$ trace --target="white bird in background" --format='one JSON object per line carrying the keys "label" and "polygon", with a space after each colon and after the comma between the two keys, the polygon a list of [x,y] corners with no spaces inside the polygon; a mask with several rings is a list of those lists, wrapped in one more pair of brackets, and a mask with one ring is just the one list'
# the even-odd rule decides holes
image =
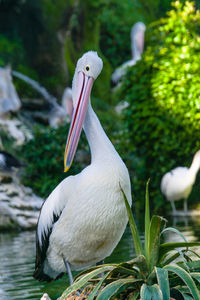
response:
{"label": "white bird in background", "polygon": [[0,117],[5,117],[6,114],[10,112],[16,112],[20,109],[21,105],[21,102],[19,98],[14,85],[12,81],[11,68],[8,66],[4,68],[0,68]]}
{"label": "white bird in background", "polygon": [[89,51],[78,60],[73,80],[72,88],[73,102],[74,109],[66,145],[64,161],[65,171],[69,170],[75,154],[82,128],[83,126],[91,151],[91,164],[81,171],[82,172],[74,176],[70,176],[63,180],[53,191],[44,203],[42,207],[37,227],[36,256],[36,261],[34,277],[39,280],[49,281],[60,277],[67,268],[71,284],[73,281],[71,270],[79,270],[101,261],[106,257],[110,255],[118,243],[125,229],[128,219],[123,197],[120,187],[121,186],[131,206],[131,193],[130,180],[127,168],[105,133],[91,105],[90,98],[91,89],[94,81],[101,72],[103,64],[96,52]]}
{"label": "white bird in background", "polygon": [[132,28],[131,31],[131,41],[132,55],[132,59],[126,62],[116,69],[112,75],[112,81],[115,83],[117,83],[126,72],[128,66],[129,67],[135,65],[137,61],[141,59],[141,56],[143,52],[144,44],[144,35],[146,28],[145,24],[141,22],[137,22]]}
{"label": "white bird in background", "polygon": [[195,182],[196,176],[198,171],[200,167],[200,150],[195,153],[191,166],[189,167],[191,168],[183,167],[178,167],[169,172],[164,175],[161,181],[161,191],[168,201],[170,201],[172,207],[172,211],[173,215],[177,214],[175,206],[174,201],[184,199],[184,212],[186,215],[188,211],[187,206],[187,199],[191,193],[192,187]]}
{"label": "white bird in background", "polygon": [[63,94],[61,104],[62,102],[62,106],[58,106],[58,105],[52,109],[48,117],[49,121],[49,125],[54,128],[58,128],[59,125],[65,121],[68,123],[70,122],[73,112],[72,92],[72,89],[70,88],[66,88]]}

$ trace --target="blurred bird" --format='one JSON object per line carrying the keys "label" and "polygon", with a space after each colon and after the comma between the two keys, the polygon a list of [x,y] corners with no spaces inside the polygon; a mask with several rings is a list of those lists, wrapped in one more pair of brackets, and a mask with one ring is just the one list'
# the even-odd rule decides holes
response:
{"label": "blurred bird", "polygon": [[195,183],[196,176],[198,171],[200,167],[200,150],[195,153],[191,166],[189,167],[191,168],[183,167],[178,167],[169,172],[164,175],[161,181],[161,191],[168,201],[170,201],[172,207],[172,211],[173,215],[176,215],[176,210],[175,206],[174,201],[183,199],[184,201],[184,212],[186,215],[188,211],[187,204],[187,200],[191,192],[193,184]]}
{"label": "blurred bird", "polygon": [[96,52],[89,51],[78,60],[73,80],[72,88],[73,102],[74,109],[65,150],[64,160],[65,172],[69,169],[72,163],[77,147],[82,128],[83,126],[91,151],[91,164],[85,168],[82,172],[74,176],[70,176],[63,180],[53,191],[43,204],[37,226],[35,278],[42,281],[48,281],[58,278],[67,270],[71,284],[73,280],[71,269],[75,270],[79,270],[101,261],[106,257],[110,255],[118,243],[125,229],[128,219],[121,188],[122,188],[131,206],[131,193],[130,180],[127,168],[105,133],[91,105],[90,98],[91,89],[94,81],[101,72],[103,64]]}
{"label": "blurred bird", "polygon": [[49,125],[54,128],[56,128],[62,123],[65,121],[68,123],[70,122],[73,112],[72,90],[71,88],[70,88],[66,88],[64,91],[62,98],[62,106],[58,105],[52,109],[50,113],[48,118],[49,120]]}
{"label": "blurred bird", "polygon": [[19,161],[19,160],[9,153],[5,151],[4,152],[4,148],[1,137],[0,138],[0,177],[4,178],[5,177],[12,177],[12,179],[18,183],[18,178],[17,180],[16,176],[20,168],[24,166],[24,164]]}
{"label": "blurred bird", "polygon": [[126,62],[116,69],[112,75],[112,80],[115,84],[119,82],[122,76],[126,73],[127,67],[129,67],[135,65],[137,61],[141,59],[141,56],[143,52],[144,44],[144,35],[146,28],[145,24],[141,22],[138,22],[132,27],[131,32],[131,41],[132,55],[132,59]]}

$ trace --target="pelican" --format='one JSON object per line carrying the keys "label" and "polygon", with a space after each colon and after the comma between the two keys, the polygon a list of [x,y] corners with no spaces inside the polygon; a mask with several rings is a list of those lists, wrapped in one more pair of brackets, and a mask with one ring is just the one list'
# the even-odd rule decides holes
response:
{"label": "pelican", "polygon": [[146,28],[145,24],[141,22],[138,22],[132,27],[131,32],[131,41],[132,55],[132,59],[126,62],[116,69],[112,75],[112,81],[115,83],[119,82],[122,76],[126,73],[127,67],[129,67],[135,65],[137,61],[141,59],[141,56],[143,52],[144,44],[144,35]]}
{"label": "pelican", "polygon": [[11,176],[16,175],[17,171],[24,165],[21,162],[12,155],[9,153],[4,151],[0,151],[0,176],[5,177],[13,177]]}
{"label": "pelican", "polygon": [[24,166],[19,160],[9,153],[5,151],[3,145],[1,137],[0,140],[0,148],[2,149],[0,152],[0,177],[11,177],[15,180],[15,176],[20,168]]}
{"label": "pelican", "polygon": [[74,281],[70,270],[79,270],[92,265],[101,261],[106,257],[110,255],[118,243],[125,229],[128,219],[123,197],[120,187],[121,186],[131,206],[131,191],[129,174],[127,168],[107,136],[104,131],[91,105],[90,96],[92,86],[94,81],[101,72],[103,65],[102,61],[98,56],[96,52],[89,51],[78,60],[72,84],[72,95],[74,108],[65,151],[64,160],[65,172],[70,168],[75,154],[82,128],[83,126],[91,151],[91,164],[84,169],[79,174],[65,178],[53,191],[44,203],[42,207],[38,222],[36,237],[36,260],[34,277],[39,280],[44,281],[49,281],[60,277],[67,270],[71,284]]}
{"label": "pelican", "polygon": [[193,158],[192,164],[191,164],[190,168],[184,167],[178,167],[169,172],[164,175],[161,181],[161,191],[164,195],[168,201],[170,201],[172,207],[172,211],[173,215],[177,215],[176,208],[174,202],[174,201],[182,199],[184,200],[184,212],[186,215],[188,211],[187,204],[187,200],[191,192],[193,184],[195,183],[196,176],[198,171],[200,167],[200,150],[198,151],[197,151]]}
{"label": "pelican", "polygon": [[62,102],[61,100],[62,106],[58,105],[52,109],[48,117],[50,127],[56,128],[65,121],[68,123],[70,122],[72,115],[73,111],[72,94],[72,89],[70,88],[65,88],[62,98]]}

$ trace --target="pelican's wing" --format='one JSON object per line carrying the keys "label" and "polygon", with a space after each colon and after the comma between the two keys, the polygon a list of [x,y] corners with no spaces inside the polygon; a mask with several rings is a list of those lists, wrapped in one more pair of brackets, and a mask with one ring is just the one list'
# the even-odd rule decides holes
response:
{"label": "pelican's wing", "polygon": [[37,226],[36,239],[36,256],[35,267],[34,278],[40,281],[49,281],[53,279],[43,272],[44,262],[46,258],[46,254],[49,244],[49,239],[54,225],[57,221],[62,213],[62,212],[65,207],[73,185],[72,184],[73,176],[70,176],[61,182],[53,191],[43,204],[40,213]]}

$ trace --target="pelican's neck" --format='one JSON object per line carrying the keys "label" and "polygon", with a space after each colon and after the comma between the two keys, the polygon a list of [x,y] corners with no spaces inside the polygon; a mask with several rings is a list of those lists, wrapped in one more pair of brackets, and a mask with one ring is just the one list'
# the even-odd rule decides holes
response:
{"label": "pelican's neck", "polygon": [[135,37],[134,37],[132,41],[132,59],[135,61],[137,61],[141,59],[141,54],[139,49],[138,48],[137,43]]}
{"label": "pelican's neck", "polygon": [[196,156],[194,156],[192,163],[189,170],[190,170],[191,174],[195,176],[195,178],[198,171],[200,168],[200,159]]}
{"label": "pelican's neck", "polygon": [[97,116],[92,108],[90,101],[88,107],[84,123],[84,130],[90,147],[91,153],[91,161],[93,162],[99,160],[106,159],[110,159],[113,157],[118,157],[119,159],[119,156],[111,142],[104,131]]}

